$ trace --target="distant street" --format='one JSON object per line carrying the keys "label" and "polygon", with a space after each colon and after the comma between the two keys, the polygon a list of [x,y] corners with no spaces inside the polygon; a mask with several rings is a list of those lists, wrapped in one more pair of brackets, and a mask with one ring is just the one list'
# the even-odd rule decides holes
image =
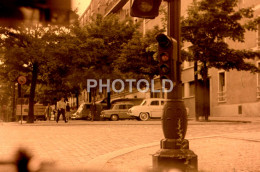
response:
{"label": "distant street", "polygon": [[[118,150],[139,145],[157,142],[164,138],[161,127],[160,121],[147,121],[143,122],[139,121],[96,121],[92,122],[88,121],[71,121],[65,124],[63,120],[58,123],[51,121],[37,122],[34,124],[25,124],[21,125],[17,123],[0,123],[0,154],[1,160],[11,157],[15,151],[20,146],[24,146],[30,149],[37,158],[53,162],[64,167],[68,166],[74,168],[81,167],[91,160],[105,154]],[[249,137],[251,133],[260,132],[259,123],[198,123],[194,122],[189,125],[186,138],[191,138],[209,136],[230,134],[231,133],[248,133]]]}

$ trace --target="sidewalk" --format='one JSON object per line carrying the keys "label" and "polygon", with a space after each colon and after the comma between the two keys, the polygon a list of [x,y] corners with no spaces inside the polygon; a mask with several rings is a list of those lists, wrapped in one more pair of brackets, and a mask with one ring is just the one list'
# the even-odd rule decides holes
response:
{"label": "sidewalk", "polygon": [[[253,171],[255,172],[260,171],[260,131],[245,133],[234,133],[193,138],[188,138],[190,145],[190,150],[194,151],[194,153],[198,155],[198,168],[199,172],[212,172],[235,171],[233,172],[242,171]],[[156,153],[160,148],[160,140],[157,142],[151,143],[149,144],[136,146],[134,147],[116,151],[99,157],[86,164],[86,168],[94,171],[134,172],[152,171],[152,155]],[[256,123],[260,122],[260,118],[242,118],[236,119],[220,117],[211,118],[211,122],[197,122],[193,120],[189,120],[189,125],[209,124],[212,123],[217,124],[228,123],[235,123],[239,122],[246,123]]]}
{"label": "sidewalk", "polygon": [[[259,171],[260,167],[260,157],[259,153],[260,149],[260,132],[254,134],[254,138],[248,139],[247,134],[243,134],[230,136],[218,136],[199,138],[187,138],[190,144],[190,148],[194,153],[198,155],[198,167],[199,171],[207,172],[242,171]],[[151,171],[152,167],[152,154],[159,150],[159,143],[155,146],[150,146],[135,150],[110,159],[102,166],[99,169],[103,171],[116,171],[121,172],[140,171]]]}

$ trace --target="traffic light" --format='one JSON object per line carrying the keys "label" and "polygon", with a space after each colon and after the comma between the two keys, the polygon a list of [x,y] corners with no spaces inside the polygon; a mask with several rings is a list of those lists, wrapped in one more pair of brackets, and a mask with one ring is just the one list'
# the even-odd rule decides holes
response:
{"label": "traffic light", "polygon": [[162,0],[134,0],[134,1],[131,7],[130,14],[133,17],[138,17],[143,18],[154,19],[155,17],[159,15],[159,7],[161,3]]}
{"label": "traffic light", "polygon": [[39,1],[38,6],[40,13],[40,21],[56,24],[64,24],[69,23],[70,12],[71,4],[71,0],[36,0]]}
{"label": "traffic light", "polygon": [[3,26],[10,26],[14,27],[18,25],[17,22],[19,23],[28,22],[36,22],[34,21],[56,24],[68,24],[69,22],[70,13],[71,7],[71,0],[7,0],[0,0],[0,25]]}
{"label": "traffic light", "polygon": [[177,41],[174,39],[165,35],[166,34],[159,34],[156,38],[158,42],[158,52],[160,71],[160,76],[161,80],[166,79],[170,80],[174,83],[176,80],[176,67],[177,49]]}

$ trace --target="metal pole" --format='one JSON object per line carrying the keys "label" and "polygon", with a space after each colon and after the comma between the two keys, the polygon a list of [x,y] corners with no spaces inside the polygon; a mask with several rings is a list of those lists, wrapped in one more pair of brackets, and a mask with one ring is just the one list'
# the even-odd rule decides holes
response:
{"label": "metal pole", "polygon": [[181,62],[182,64],[180,52],[181,48],[180,43],[180,35],[181,31],[180,26],[180,18],[181,0],[172,0],[168,2],[168,22],[167,27],[168,25],[167,31],[167,35],[173,38],[177,41],[177,57],[173,57],[177,59],[174,59],[175,62],[176,60],[176,68],[174,68],[174,73],[176,73],[176,81],[174,81],[177,85],[173,92],[169,94],[173,94],[172,96],[170,95],[170,98],[181,99],[182,99],[182,95],[181,68]]}
{"label": "metal pole", "polygon": [[20,84],[21,86],[21,100],[20,98],[21,102],[21,125],[23,121],[22,107],[23,103],[23,99],[22,88],[22,84]]}
{"label": "metal pole", "polygon": [[171,93],[167,93],[167,101],[165,105],[163,110],[162,121],[162,127],[165,139],[161,140],[161,149],[153,155],[153,168],[157,171],[162,171],[166,170],[177,169],[181,171],[197,171],[197,155],[193,153],[193,151],[189,150],[189,144],[188,140],[184,139],[186,134],[187,126],[187,114],[185,106],[182,97],[181,67],[182,62],[180,56],[180,34],[181,30],[180,28],[181,0],[168,0],[168,27],[167,32],[168,36],[174,38],[177,42],[177,57],[172,57],[174,62],[173,69],[171,69],[176,77],[174,77],[174,81],[176,85]]}
{"label": "metal pole", "polygon": [[21,123],[22,125],[23,118],[22,111],[23,99],[21,97],[20,101],[21,99]]}
{"label": "metal pole", "polygon": [[[13,102],[12,106],[13,104],[12,111],[12,121],[15,121],[16,116],[16,98],[15,87],[15,83],[14,81],[13,88]],[[20,114],[18,113],[17,113],[18,116]]]}

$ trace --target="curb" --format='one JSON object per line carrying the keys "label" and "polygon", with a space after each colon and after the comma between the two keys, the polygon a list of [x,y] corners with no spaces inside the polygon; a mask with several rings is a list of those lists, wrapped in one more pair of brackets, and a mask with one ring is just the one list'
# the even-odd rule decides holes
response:
{"label": "curb", "polygon": [[155,142],[153,143],[145,144],[131,147],[129,148],[125,148],[115,151],[105,154],[91,160],[86,164],[84,169],[99,171],[102,171],[105,165],[109,160],[123,155],[137,150],[149,147],[151,147],[159,145],[159,142]]}
{"label": "curb", "polygon": [[[86,125],[161,125],[161,120],[140,121],[129,120],[127,121],[123,120],[119,121],[76,121],[71,122],[71,120],[67,123],[63,123],[65,122],[61,121],[58,123],[57,123],[54,121],[37,121],[33,123],[26,123],[25,120],[23,124],[22,124],[19,122],[14,122],[2,123],[1,121],[1,125],[10,126],[67,126]],[[195,121],[195,119],[188,119],[188,125],[223,125],[228,124],[247,123],[254,123],[254,121],[244,120],[218,120],[200,121]]]}

